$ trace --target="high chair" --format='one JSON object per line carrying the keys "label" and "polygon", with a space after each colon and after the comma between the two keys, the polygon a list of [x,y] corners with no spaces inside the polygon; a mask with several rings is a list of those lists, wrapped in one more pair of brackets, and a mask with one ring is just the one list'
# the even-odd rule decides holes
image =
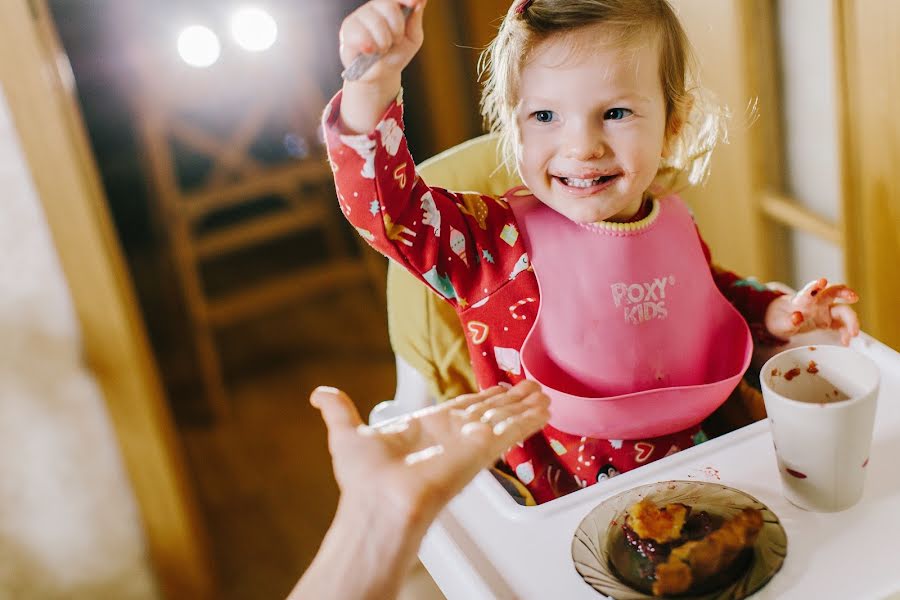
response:
{"label": "high chair", "polygon": [[[417,556],[446,598],[476,599],[557,597],[588,600],[599,596],[574,569],[571,553],[573,534],[582,519],[604,500],[642,484],[672,481],[705,481],[751,491],[791,525],[793,564],[806,563],[814,550],[816,560],[832,566],[818,570],[822,575],[847,569],[846,546],[868,553],[874,536],[889,520],[899,492],[894,487],[874,484],[866,510],[857,514],[853,526],[821,519],[821,515],[794,508],[782,499],[769,428],[759,393],[744,381],[717,414],[722,428],[717,438],[539,506],[521,506],[488,471],[482,471],[441,513],[422,542]],[[387,298],[391,341],[396,355],[398,383],[395,398],[375,406],[369,420],[374,424],[475,389],[464,335],[455,311],[399,265],[389,265]],[[518,177],[497,166],[496,139],[488,135],[461,144],[421,164],[418,174],[430,184],[456,190],[472,189],[500,194],[518,184]],[[819,597],[838,584],[838,578],[825,576],[809,578],[786,566],[787,574],[775,577],[767,590],[775,597]],[[852,346],[874,359],[881,367],[888,398],[896,397],[897,381],[886,376],[900,368],[900,355],[862,333]],[[887,402],[880,408],[874,446],[882,457],[896,454],[900,417],[900,404]],[[856,561],[857,580],[871,582],[869,589],[883,589],[897,578],[887,569],[867,569],[868,561]],[[836,332],[819,331],[796,336],[790,345],[839,344]],[[839,544],[793,544],[794,539],[812,539],[830,527]],[[879,483],[887,482],[890,465],[873,463],[869,476]],[[768,284],[789,293],[794,291],[780,284]]]}

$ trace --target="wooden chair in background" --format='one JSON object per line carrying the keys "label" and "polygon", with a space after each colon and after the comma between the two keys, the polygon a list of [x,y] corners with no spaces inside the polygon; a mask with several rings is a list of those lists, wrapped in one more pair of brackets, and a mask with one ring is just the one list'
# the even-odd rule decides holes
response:
{"label": "wooden chair in background", "polygon": [[[150,42],[132,47],[136,86],[132,96],[159,222],[163,228],[190,319],[190,335],[199,363],[207,400],[206,410],[213,418],[226,416],[229,412],[220,356],[215,343],[215,330],[318,294],[367,283],[374,289],[375,306],[384,307],[386,263],[367,247],[356,253],[335,201],[332,177],[318,133],[318,123],[326,99],[312,71],[291,62],[302,50],[286,44],[270,56],[224,55],[218,63],[204,70],[180,64],[174,52],[162,52]],[[241,282],[218,294],[205,276],[206,267],[241,252],[301,233],[315,235],[323,247],[319,261],[284,268],[268,277]],[[281,33],[283,38],[298,39],[287,32]]]}

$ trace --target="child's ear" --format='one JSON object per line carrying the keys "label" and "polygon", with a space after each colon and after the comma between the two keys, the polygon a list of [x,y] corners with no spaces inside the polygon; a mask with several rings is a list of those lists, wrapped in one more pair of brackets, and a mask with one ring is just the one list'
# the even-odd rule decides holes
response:
{"label": "child's ear", "polygon": [[693,97],[688,96],[681,101],[677,102],[667,120],[665,135],[665,140],[662,153],[662,158],[668,158],[672,150],[672,143],[680,134],[689,114],[694,102]]}
{"label": "child's ear", "polygon": [[683,125],[683,121],[670,118],[666,128],[664,144],[662,150],[662,158],[667,160],[670,156],[672,151],[672,143],[677,137],[680,132]]}

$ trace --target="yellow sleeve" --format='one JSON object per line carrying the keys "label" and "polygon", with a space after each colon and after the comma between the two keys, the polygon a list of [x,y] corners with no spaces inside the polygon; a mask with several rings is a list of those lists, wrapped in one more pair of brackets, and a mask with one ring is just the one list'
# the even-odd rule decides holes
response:
{"label": "yellow sleeve", "polygon": [[391,261],[388,268],[387,287],[387,304],[389,335],[393,351],[424,376],[428,382],[431,393],[440,402],[454,398],[461,394],[477,391],[462,327],[454,309],[403,268]]}

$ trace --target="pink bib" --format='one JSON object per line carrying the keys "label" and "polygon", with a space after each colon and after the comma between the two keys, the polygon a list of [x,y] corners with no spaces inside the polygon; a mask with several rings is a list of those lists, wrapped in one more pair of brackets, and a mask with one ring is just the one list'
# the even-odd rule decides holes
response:
{"label": "pink bib", "polygon": [[689,210],[677,195],[655,201],[651,214],[639,223],[579,225],[559,214],[521,189],[508,194],[541,292],[538,316],[521,349],[522,365],[527,376],[539,382],[552,399],[550,425],[571,434],[604,439],[640,439],[667,435],[698,424],[725,401],[749,365],[753,343],[746,321],[716,288]]}

